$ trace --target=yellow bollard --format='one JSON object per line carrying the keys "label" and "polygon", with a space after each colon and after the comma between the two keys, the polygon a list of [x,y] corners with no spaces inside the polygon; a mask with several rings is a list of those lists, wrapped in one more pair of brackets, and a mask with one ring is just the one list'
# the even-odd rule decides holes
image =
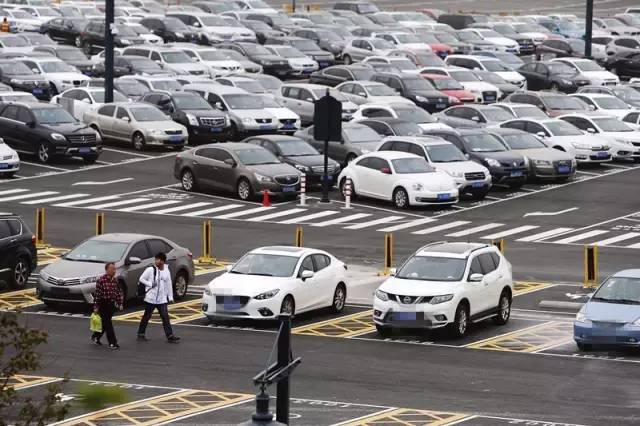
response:
{"label": "yellow bollard", "polygon": [[506,248],[506,244],[503,238],[499,240],[492,240],[491,244],[497,247],[502,254],[504,254]]}
{"label": "yellow bollard", "polygon": [[51,246],[45,242],[44,240],[45,222],[45,208],[38,208],[36,211],[36,249],[45,249]]}
{"label": "yellow bollard", "polygon": [[104,213],[96,213],[95,231],[95,235],[97,236],[102,235],[104,234],[105,226]]}
{"label": "yellow bollard", "polygon": [[390,270],[393,266],[393,233],[386,233],[384,241],[384,266],[383,270],[382,275],[386,276],[390,275]]}
{"label": "yellow bollard", "polygon": [[301,226],[297,226],[299,227],[296,227],[295,240],[295,246],[298,247],[302,247],[303,245],[303,229]]}
{"label": "yellow bollard", "polygon": [[204,220],[202,230],[203,252],[202,256],[198,259],[198,263],[203,264],[212,264],[216,262],[212,255],[212,224],[211,220]]}
{"label": "yellow bollard", "polygon": [[598,246],[593,245],[591,246],[587,245],[584,249],[584,288],[590,288],[597,287],[598,283]]}

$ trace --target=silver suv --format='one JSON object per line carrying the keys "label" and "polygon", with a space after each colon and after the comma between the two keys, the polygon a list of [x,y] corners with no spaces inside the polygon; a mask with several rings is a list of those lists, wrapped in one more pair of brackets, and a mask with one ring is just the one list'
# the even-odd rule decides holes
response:
{"label": "silver suv", "polygon": [[135,297],[138,281],[145,269],[153,264],[155,254],[162,252],[166,253],[168,266],[171,273],[175,300],[181,299],[186,295],[188,286],[194,281],[195,271],[191,252],[166,238],[149,235],[122,233],[113,233],[89,238],[78,245],[56,262],[44,268],[40,273],[36,289],[38,297],[47,305],[52,305],[58,302],[88,304],[92,303],[96,282],[100,276],[104,274],[104,265],[108,262],[115,262],[117,270],[117,277],[125,296],[125,301]]}

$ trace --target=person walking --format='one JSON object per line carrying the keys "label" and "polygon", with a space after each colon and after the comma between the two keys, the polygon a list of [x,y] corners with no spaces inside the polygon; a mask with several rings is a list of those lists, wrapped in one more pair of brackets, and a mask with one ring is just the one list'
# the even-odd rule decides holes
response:
{"label": "person walking", "polygon": [[113,325],[112,318],[115,312],[123,309],[123,293],[116,278],[116,268],[114,262],[108,262],[105,266],[105,274],[98,279],[94,296],[94,312],[99,313],[102,323],[102,331],[93,335],[91,341],[97,345],[101,345],[100,338],[106,333],[110,349],[116,350],[120,348],[118,344]]}
{"label": "person walking", "polygon": [[174,335],[172,329],[168,313],[168,304],[174,302],[173,290],[170,271],[168,265],[166,265],[166,253],[160,252],[154,256],[154,265],[147,268],[143,273],[139,280],[146,288],[144,300],[145,304],[145,310],[139,325],[137,337],[139,341],[147,341],[145,334],[148,323],[155,309],[157,309],[160,315],[167,340],[170,343],[176,343],[181,339]]}
{"label": "person walking", "polygon": [[10,25],[7,19],[5,16],[1,24],[0,25],[0,32],[4,32],[9,33],[11,30]]}

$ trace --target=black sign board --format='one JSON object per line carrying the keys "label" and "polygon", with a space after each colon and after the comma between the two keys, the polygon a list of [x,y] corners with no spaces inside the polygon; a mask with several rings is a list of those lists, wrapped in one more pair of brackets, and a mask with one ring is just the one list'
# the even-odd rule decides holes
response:
{"label": "black sign board", "polygon": [[314,119],[314,139],[320,141],[330,141],[341,142],[342,109],[342,103],[330,95],[327,89],[327,94],[315,102]]}

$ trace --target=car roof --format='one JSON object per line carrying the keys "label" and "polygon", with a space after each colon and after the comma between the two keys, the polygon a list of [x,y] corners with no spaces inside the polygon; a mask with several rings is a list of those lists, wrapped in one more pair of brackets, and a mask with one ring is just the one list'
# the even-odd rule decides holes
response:
{"label": "car roof", "polygon": [[230,150],[235,151],[249,149],[257,149],[255,147],[262,148],[254,144],[245,143],[241,142],[226,142],[222,143],[215,143],[200,145],[192,149],[193,150],[204,148],[226,148]]}
{"label": "car roof", "polygon": [[393,141],[406,142],[413,143],[425,146],[426,145],[447,145],[451,143],[437,136],[423,135],[425,136],[390,136],[383,139],[383,141]]}
{"label": "car roof", "polygon": [[333,88],[324,85],[308,83],[300,83],[292,82],[294,83],[287,82],[283,84],[283,87],[297,87],[312,90],[317,89],[315,90],[322,89],[332,89],[333,91]]}
{"label": "car roof", "polygon": [[589,98],[613,98],[617,97],[609,94],[595,93],[586,93],[582,92],[580,93],[576,93],[568,96],[578,97],[576,96],[581,96]]}
{"label": "car roof", "polygon": [[58,104],[43,103],[41,102],[31,102],[21,101],[17,101],[15,102],[1,102],[0,105],[10,105],[8,104],[24,106],[31,109],[35,108],[40,109],[49,109],[58,108],[62,106]]}
{"label": "car roof", "polygon": [[614,277],[621,277],[636,278],[640,278],[640,269],[625,269],[627,270],[622,270],[617,272],[612,275]]}
{"label": "car roof", "polygon": [[298,141],[302,140],[302,139],[298,137],[285,135],[275,134],[264,134],[260,135],[256,135],[251,138],[256,138],[269,140],[274,142],[291,141]]}
{"label": "car roof", "polygon": [[249,94],[249,92],[239,88],[232,86],[227,86],[214,82],[210,83],[204,84],[188,84],[183,86],[183,90],[193,89],[196,90],[204,90],[214,92],[217,94]]}
{"label": "car roof", "polygon": [[155,239],[159,238],[164,240],[164,237],[154,236],[154,235],[131,233],[107,233],[97,236],[91,237],[91,240],[100,241],[122,242],[127,243],[131,243],[143,239]]}
{"label": "car roof", "polygon": [[495,127],[491,127],[486,129],[489,133],[491,133],[499,135],[520,135],[527,134],[527,132],[518,129],[506,128]]}
{"label": "car roof", "polygon": [[418,250],[415,255],[418,256],[445,255],[449,257],[463,258],[467,258],[473,251],[484,248],[491,247],[490,245],[481,243],[459,242],[437,242],[423,247]]}
{"label": "car roof", "polygon": [[421,158],[414,154],[406,152],[396,151],[374,151],[376,152],[369,153],[362,156],[362,158],[369,157],[373,156],[382,158],[388,160],[402,159],[409,158]]}

